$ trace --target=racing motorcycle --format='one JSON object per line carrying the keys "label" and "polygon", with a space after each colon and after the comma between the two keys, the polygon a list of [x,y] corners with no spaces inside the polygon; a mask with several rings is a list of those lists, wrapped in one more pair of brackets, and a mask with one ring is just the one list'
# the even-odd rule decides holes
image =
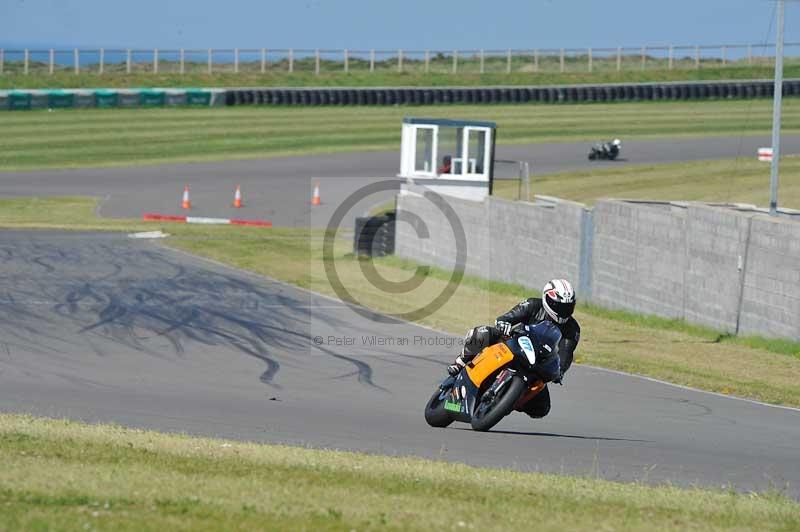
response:
{"label": "racing motorcycle", "polygon": [[548,320],[534,325],[518,324],[504,340],[486,348],[463,368],[455,377],[449,376],[441,384],[425,406],[425,420],[432,427],[445,427],[456,421],[469,423],[475,431],[488,431],[513,410],[522,411],[527,403],[543,390],[548,382],[560,379],[561,373],[557,347],[562,334],[555,324]]}
{"label": "racing motorcycle", "polygon": [[598,159],[605,160],[615,160],[619,155],[621,148],[621,139],[614,139],[612,142],[598,143],[591,147],[588,157],[589,160],[594,160]]}

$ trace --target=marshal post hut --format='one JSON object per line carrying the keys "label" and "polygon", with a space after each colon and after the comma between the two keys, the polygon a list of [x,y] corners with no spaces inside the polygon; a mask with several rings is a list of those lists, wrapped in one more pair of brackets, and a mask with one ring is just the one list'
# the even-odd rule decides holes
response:
{"label": "marshal post hut", "polygon": [[480,201],[492,193],[496,123],[491,122],[463,120],[408,118],[403,119],[401,150],[401,170],[399,176],[408,180],[409,184],[425,186],[437,193],[471,200]]}

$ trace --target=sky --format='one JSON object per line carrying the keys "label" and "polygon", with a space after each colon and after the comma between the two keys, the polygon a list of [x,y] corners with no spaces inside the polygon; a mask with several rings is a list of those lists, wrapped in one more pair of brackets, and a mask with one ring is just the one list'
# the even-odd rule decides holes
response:
{"label": "sky", "polygon": [[[0,0],[0,47],[57,47],[228,48],[419,49],[507,49],[603,47],[684,44],[755,44],[774,40],[774,0],[457,0],[126,0]],[[786,1],[786,42],[800,42],[800,2]]]}

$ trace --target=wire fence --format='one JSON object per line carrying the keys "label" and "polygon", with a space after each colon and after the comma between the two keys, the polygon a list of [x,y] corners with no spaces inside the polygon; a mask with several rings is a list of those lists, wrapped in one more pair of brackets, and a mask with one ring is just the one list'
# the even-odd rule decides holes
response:
{"label": "wire fence", "polygon": [[[771,44],[729,44],[719,45],[644,46],[640,47],[482,50],[337,50],[315,49],[47,49],[0,49],[0,75],[61,74],[65,73],[106,75],[151,73],[156,74],[234,74],[311,73],[315,74],[396,72],[401,73],[478,74],[610,72],[661,70],[683,70],[753,66],[771,66],[774,62],[775,45]],[[800,64],[800,43],[786,43],[784,47],[785,62]]]}

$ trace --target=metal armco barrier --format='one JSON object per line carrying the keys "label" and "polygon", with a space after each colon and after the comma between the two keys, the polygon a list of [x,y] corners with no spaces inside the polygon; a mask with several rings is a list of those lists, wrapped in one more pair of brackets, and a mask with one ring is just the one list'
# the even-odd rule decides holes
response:
{"label": "metal armco barrier", "polygon": [[[773,95],[773,82],[769,80],[745,80],[737,81],[627,84],[559,86],[537,87],[466,87],[444,88],[417,87],[411,88],[246,88],[228,89],[225,96],[225,105],[280,105],[303,106],[338,105],[413,105],[523,103],[585,103],[602,102],[659,101],[768,98]],[[788,97],[800,95],[800,79],[786,79],[783,86],[783,95]]]}

